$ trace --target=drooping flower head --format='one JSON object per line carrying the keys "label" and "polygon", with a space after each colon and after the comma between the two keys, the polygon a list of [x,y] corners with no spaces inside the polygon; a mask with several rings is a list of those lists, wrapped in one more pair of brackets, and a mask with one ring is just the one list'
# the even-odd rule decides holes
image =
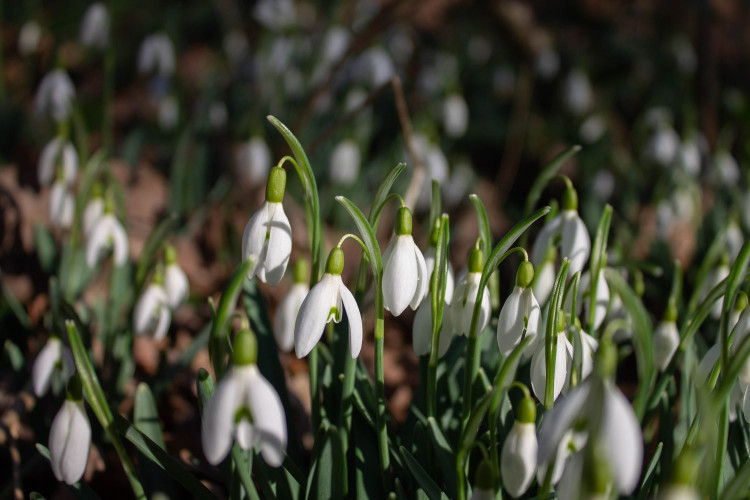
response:
{"label": "drooping flower head", "polygon": [[77,483],[83,475],[88,460],[91,441],[91,427],[83,403],[81,384],[78,376],[73,376],[68,385],[67,398],[53,420],[50,430],[49,441],[50,462],[54,474],[57,479],[71,485]]}
{"label": "drooping flower head", "polygon": [[582,270],[590,254],[591,240],[587,229],[580,217],[577,210],[578,206],[578,196],[570,181],[566,178],[566,189],[563,196],[561,213],[547,222],[538,235],[532,251],[531,262],[538,267],[544,261],[550,245],[560,245],[560,256],[570,261],[569,273],[572,275]]}
{"label": "drooping flower head", "polygon": [[106,48],[109,39],[110,21],[109,14],[106,6],[100,2],[95,2],[89,6],[85,13],[81,24],[79,37],[81,44],[87,47],[102,50]]}
{"label": "drooping flower head", "polygon": [[[499,315],[497,331],[497,341],[500,352],[506,358],[525,336],[535,339],[538,333],[541,314],[540,307],[533,293],[531,286],[534,276],[534,267],[530,262],[525,260],[519,266],[516,277],[516,285],[504,304]],[[532,339],[524,353],[530,355],[534,343]]]}
{"label": "drooping flower head", "polygon": [[75,211],[75,199],[69,187],[62,179],[58,179],[53,184],[50,190],[49,203],[49,217],[51,222],[54,227],[65,230],[69,229],[72,225]]}
{"label": "drooping flower head", "polygon": [[528,390],[524,387],[526,394],[519,404],[517,409],[515,422],[503,445],[501,457],[501,475],[504,487],[514,499],[523,495],[529,487],[535,476],[536,471],[538,446],[535,423],[536,415],[536,402],[528,395]]}
{"label": "drooping flower head", "polygon": [[676,323],[677,315],[676,305],[670,302],[662,320],[654,331],[653,345],[654,357],[654,362],[660,371],[664,371],[669,364],[678,347],[680,340],[679,334]]}
{"label": "drooping flower head", "polygon": [[91,197],[87,203],[83,213],[83,233],[86,238],[88,235],[99,219],[104,213],[105,203],[101,183],[95,182],[92,187],[91,193]]}
{"label": "drooping flower head", "polygon": [[124,228],[114,213],[114,203],[110,197],[105,202],[104,214],[100,217],[87,236],[86,249],[86,261],[89,268],[95,267],[99,261],[108,251],[112,250],[114,263],[117,266],[121,266],[127,261],[129,252],[127,235]]}
{"label": "drooping flower head", "polygon": [[285,190],[286,178],[286,173],[283,168],[276,166],[271,169],[266,189],[266,200],[260,208],[249,220],[244,231],[242,245],[242,260],[253,259],[254,263],[248,275],[248,280],[256,276],[262,281],[274,286],[280,282],[285,272],[291,253],[292,244],[291,227],[284,211],[282,203]]}
{"label": "drooping flower head", "polygon": [[496,477],[493,465],[489,460],[483,460],[478,466],[473,485],[471,500],[493,500],[496,498],[495,493],[495,487]]}
{"label": "drooping flower head", "polygon": [[164,286],[164,271],[163,266],[159,263],[151,283],[146,288],[141,295],[136,303],[133,314],[133,324],[135,335],[147,335],[158,341],[166,336],[171,320],[171,313],[168,296]]}
{"label": "drooping flower head", "polygon": [[51,117],[58,123],[64,122],[70,115],[72,108],[72,101],[75,96],[75,89],[69,76],[65,70],[61,69],[55,69],[44,76],[38,87],[35,97],[34,103],[35,113],[38,115],[46,115]]}
{"label": "drooping flower head", "polygon": [[229,452],[234,440],[245,451],[256,447],[268,465],[278,467],[283,463],[287,440],[286,418],[281,401],[275,389],[260,372],[257,366],[257,342],[253,333],[246,329],[238,332],[233,345],[233,366],[217,386],[202,415],[202,429],[201,434],[203,451],[209,463],[216,465],[222,462]]}
{"label": "drooping flower head", "polygon": [[164,275],[164,288],[166,292],[169,307],[174,311],[180,307],[187,299],[190,292],[188,277],[178,263],[176,250],[172,245],[167,244],[164,249],[165,266]]}
{"label": "drooping flower head", "polygon": [[78,155],[74,146],[70,141],[61,136],[57,136],[46,144],[42,150],[39,159],[37,167],[38,178],[40,185],[45,186],[50,184],[55,180],[61,180],[67,185],[74,184],[78,168]]}
{"label": "drooping flower head", "polygon": [[359,175],[361,161],[361,157],[359,147],[354,140],[348,139],[338,143],[331,154],[329,165],[329,176],[334,183],[345,185],[351,185],[356,181]]}
{"label": "drooping flower head", "polygon": [[447,135],[452,138],[458,138],[464,135],[468,127],[469,119],[469,108],[464,98],[460,93],[454,92],[447,96],[442,105],[443,126]]}
{"label": "drooping flower head", "polygon": [[357,357],[361,349],[362,341],[362,321],[360,312],[354,296],[343,283],[341,276],[344,265],[344,253],[339,247],[335,247],[330,253],[327,261],[325,273],[318,283],[311,289],[300,306],[295,325],[294,331],[295,351],[298,358],[302,358],[310,352],[320,339],[327,323],[331,321],[340,322],[345,310],[349,326],[349,340],[350,354],[352,358]]}
{"label": "drooping flower head", "polygon": [[422,254],[412,237],[412,218],[411,211],[406,207],[401,207],[398,212],[394,237],[383,255],[383,300],[385,309],[389,311],[395,316],[399,316],[408,306],[415,310],[426,295],[429,285],[429,277],[426,270],[426,265]]}
{"label": "drooping flower head", "polygon": [[175,71],[176,64],[174,47],[170,38],[164,33],[155,33],[145,38],[141,44],[138,56],[138,73],[145,74],[155,73],[161,77],[166,78],[170,77]]}
{"label": "drooping flower head", "polygon": [[[454,329],[460,333],[469,336],[473,312],[479,290],[479,285],[484,264],[484,256],[481,250],[475,248],[470,251],[467,273],[459,281],[454,291],[449,310],[451,323]],[[489,291],[485,289],[482,298],[482,302],[475,333],[479,335],[489,323],[491,310]]]}
{"label": "drooping flower head", "polygon": [[282,351],[287,352],[291,350],[294,345],[294,335],[295,323],[302,303],[309,292],[308,275],[308,262],[303,258],[299,258],[295,263],[293,273],[294,283],[279,304],[274,321],[274,335],[277,345]]}
{"label": "drooping flower head", "polygon": [[70,350],[66,347],[58,336],[52,335],[44,346],[40,351],[32,366],[32,384],[34,392],[37,397],[43,396],[48,391],[54,380],[63,379],[66,383],[75,372],[75,364]]}
{"label": "drooping flower head", "polygon": [[[556,333],[553,347],[555,361],[553,377],[553,391],[552,395],[553,401],[556,400],[562,391],[568,379],[568,359],[573,357],[573,347],[566,335],[565,330],[565,322],[563,314],[558,314],[557,318]],[[537,398],[541,401],[545,401],[547,377],[546,352],[544,338],[535,344],[536,348],[531,360],[530,375],[532,389]]]}

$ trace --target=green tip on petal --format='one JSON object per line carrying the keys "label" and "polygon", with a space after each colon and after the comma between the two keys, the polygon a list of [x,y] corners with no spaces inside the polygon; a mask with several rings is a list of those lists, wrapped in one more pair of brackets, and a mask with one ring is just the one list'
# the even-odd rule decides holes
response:
{"label": "green tip on petal", "polygon": [[483,460],[477,469],[475,480],[474,487],[486,491],[494,491],[495,487],[496,475],[491,462],[488,460]]}
{"label": "green tip on petal", "polygon": [[636,294],[639,298],[644,296],[645,291],[645,284],[642,271],[636,271],[634,278],[633,289]]}
{"label": "green tip on petal", "polygon": [[233,346],[233,361],[236,366],[243,366],[257,363],[257,341],[255,335],[248,329],[243,329],[236,335]]}
{"label": "green tip on petal", "polygon": [[617,366],[617,349],[614,343],[603,338],[596,353],[595,365],[598,372],[603,378],[609,378],[615,374]]}
{"label": "green tip on petal", "polygon": [[177,260],[176,249],[171,244],[167,243],[164,247],[164,260],[167,265],[176,264]]}
{"label": "green tip on petal", "polygon": [[398,210],[396,224],[396,230],[395,228],[396,235],[412,235],[412,215],[410,210],[406,207],[402,207]]}
{"label": "green tip on petal", "polygon": [[435,223],[431,231],[429,241],[429,246],[435,248],[437,247],[438,243],[439,232],[440,226],[440,219],[436,218]]}
{"label": "green tip on petal", "polygon": [[585,491],[591,495],[606,494],[609,488],[611,476],[607,461],[600,456],[604,453],[600,451],[589,454],[585,457],[584,468]]}
{"label": "green tip on petal", "polygon": [[93,183],[91,190],[91,198],[93,199],[98,198],[102,198],[104,192],[102,184],[97,181]]}
{"label": "green tip on petal", "polygon": [[668,322],[676,322],[677,318],[677,307],[671,300],[668,305],[664,314],[664,320]]}
{"label": "green tip on petal", "polygon": [[720,265],[723,266],[729,266],[730,262],[730,257],[728,253],[724,252],[721,256],[720,261]]}
{"label": "green tip on petal", "polygon": [[536,404],[531,397],[524,397],[519,404],[517,409],[516,416],[516,421],[523,423],[534,423],[536,419]]}
{"label": "green tip on petal", "polygon": [[694,484],[700,463],[697,455],[692,449],[687,448],[681,452],[674,466],[672,477],[672,483],[678,485],[689,485]]}
{"label": "green tip on petal", "polygon": [[114,214],[115,212],[115,203],[113,197],[110,195],[105,198],[104,213],[109,214]]}
{"label": "green tip on petal", "polygon": [[477,248],[473,248],[469,254],[468,271],[470,273],[481,273],[483,269],[484,263],[484,256],[481,250]]}
{"label": "green tip on petal", "polygon": [[266,201],[273,203],[281,203],[284,197],[286,181],[286,172],[282,167],[274,166],[269,174],[268,181],[266,188]]}
{"label": "green tip on petal", "polygon": [[522,288],[526,288],[530,286],[534,278],[534,267],[532,263],[528,261],[523,261],[519,266],[516,277],[516,285]]}
{"label": "green tip on petal", "polygon": [[301,257],[295,263],[293,271],[293,277],[294,283],[303,283],[307,282],[309,273],[308,263],[306,259]]}
{"label": "green tip on petal", "polygon": [[576,191],[572,186],[567,186],[562,199],[562,204],[563,210],[577,210],[578,206],[578,196]]}
{"label": "green tip on petal", "polygon": [[73,401],[81,401],[83,397],[82,394],[82,386],[80,378],[76,372],[69,380],[67,384],[66,395],[67,399]]}
{"label": "green tip on petal", "polygon": [[326,268],[326,273],[337,275],[341,275],[344,267],[344,254],[341,248],[337,247],[332,249],[328,257]]}
{"label": "green tip on petal", "polygon": [[152,281],[152,283],[160,285],[164,284],[165,275],[164,264],[160,262],[156,265]]}

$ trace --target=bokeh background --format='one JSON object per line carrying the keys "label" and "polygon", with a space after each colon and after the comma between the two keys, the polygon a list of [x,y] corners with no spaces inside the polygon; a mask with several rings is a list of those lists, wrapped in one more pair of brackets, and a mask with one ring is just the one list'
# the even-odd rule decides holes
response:
{"label": "bokeh background", "polygon": [[[79,42],[82,18],[90,2],[69,0],[58,2],[1,2],[0,155],[0,263],[3,299],[0,303],[0,332],[4,345],[0,376],[0,445],[20,451],[22,475],[48,496],[66,495],[33,445],[45,441],[49,416],[56,411],[56,401],[34,401],[28,390],[28,367],[48,335],[49,282],[65,231],[50,226],[47,188],[39,187],[36,167],[42,147],[57,132],[55,123],[34,114],[34,95],[43,76],[56,66],[66,69],[77,89],[73,127],[78,147],[91,154],[107,142],[105,58],[111,57],[114,72],[111,113],[113,154],[105,175],[119,191],[133,262],[137,262],[146,239],[160,222],[175,213],[173,242],[192,286],[190,303],[176,314],[168,338],[158,343],[136,338],[133,362],[109,364],[119,411],[130,412],[136,382],[147,381],[156,395],[168,449],[187,461],[200,452],[194,372],[210,363],[200,339],[211,317],[207,298],[216,299],[239,260],[240,236],[246,221],[262,201],[267,171],[289,150],[264,117],[272,113],[289,126],[305,146],[318,181],[328,249],[353,226],[333,198],[342,193],[365,208],[385,173],[401,160],[410,165],[395,188],[416,203],[415,232],[419,245],[426,245],[430,178],[440,180],[444,207],[452,219],[451,262],[459,270],[477,237],[476,218],[466,195],[477,192],[485,203],[496,238],[522,216],[528,189],[546,162],[569,145],[582,144],[582,151],[562,167],[579,191],[582,215],[592,233],[605,202],[615,206],[611,239],[622,262],[640,260],[665,269],[675,257],[687,268],[700,259],[721,227],[730,253],[735,253],[750,221],[746,163],[750,152],[748,86],[750,4],[736,0],[688,1],[532,1],[368,0],[319,2],[290,0],[134,1],[110,0],[110,46],[103,54]],[[409,335],[413,314],[387,320],[385,364],[386,392],[395,425],[403,423],[420,374]],[[283,353],[282,362],[296,407],[295,423],[310,443],[307,363]],[[137,71],[142,41],[154,33],[164,33],[174,48],[174,73],[155,75]],[[128,492],[115,458],[95,454],[85,476],[95,489]],[[296,255],[307,253],[304,209],[298,180],[290,175],[285,206],[292,222]],[[81,300],[90,317],[106,316],[107,273],[87,282]],[[653,274],[647,293],[657,313],[669,288],[669,277]],[[0,452],[0,497],[11,495],[13,456]],[[260,285],[272,315],[289,282],[274,288]],[[394,213],[388,212],[380,226],[381,245],[387,243]],[[359,254],[347,245],[347,278],[351,280]],[[559,196],[563,185],[553,183],[541,197],[544,203]],[[363,360],[372,366],[372,342],[366,330]],[[412,131],[405,136],[399,107],[405,103]],[[132,290],[117,290],[124,312],[132,302]],[[400,104],[391,79],[398,78],[406,100]],[[364,308],[365,329],[372,326],[372,312]]]}

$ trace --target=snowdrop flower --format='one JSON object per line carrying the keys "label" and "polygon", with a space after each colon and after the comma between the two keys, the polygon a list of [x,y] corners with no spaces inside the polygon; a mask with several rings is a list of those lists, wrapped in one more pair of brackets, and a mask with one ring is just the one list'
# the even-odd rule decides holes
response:
{"label": "snowdrop flower", "polygon": [[680,339],[676,323],[677,311],[675,305],[670,303],[667,308],[664,317],[657,327],[654,332],[653,346],[654,354],[654,361],[660,371],[664,371],[669,364],[679,345]]}
{"label": "snowdrop flower", "polygon": [[21,56],[28,56],[36,52],[42,35],[42,29],[36,21],[30,20],[23,24],[19,33],[18,44],[18,50]]}
{"label": "snowdrop flower", "polygon": [[543,80],[548,80],[554,77],[558,72],[560,65],[560,58],[558,53],[551,47],[546,47],[537,53],[534,64],[536,74]]}
{"label": "snowdrop flower", "polygon": [[715,182],[723,186],[732,186],[738,184],[740,177],[740,169],[737,162],[730,152],[725,150],[718,150],[714,156],[713,161],[713,169],[712,176]]}
{"label": "snowdrop flower", "polygon": [[677,157],[680,149],[680,139],[678,135],[671,125],[663,123],[656,127],[649,138],[645,146],[644,154],[646,161],[665,167],[670,166]]}
{"label": "snowdrop flower", "polygon": [[329,165],[329,173],[331,180],[335,183],[345,185],[351,185],[356,181],[359,175],[361,159],[359,147],[355,141],[348,139],[338,143],[331,154]]}
{"label": "snowdrop flower", "polygon": [[54,474],[57,479],[71,485],[77,483],[84,474],[89,455],[89,451],[91,443],[91,427],[83,405],[80,379],[76,376],[71,380],[67,393],[67,398],[53,420],[50,430],[49,443],[50,462]]}
{"label": "snowdrop flower", "polygon": [[382,47],[372,47],[365,52],[362,56],[366,66],[364,73],[372,88],[376,88],[390,80],[394,73],[395,69],[390,55]]}
{"label": "snowdrop flower", "polygon": [[[565,322],[562,314],[559,314],[557,324],[555,361],[553,377],[553,391],[552,395],[553,401],[556,400],[562,391],[568,380],[568,359],[573,358],[573,347],[567,338],[564,327]],[[531,359],[530,376],[532,389],[536,397],[541,401],[545,402],[547,375],[545,344],[545,340],[540,338],[536,345],[536,350]]]}
{"label": "snowdrop flower", "polygon": [[358,306],[352,294],[343,283],[341,276],[344,264],[344,253],[339,247],[335,247],[330,253],[327,261],[325,273],[321,279],[310,291],[300,307],[294,327],[295,351],[298,358],[306,356],[318,342],[323,333],[326,324],[333,320],[338,323],[346,311],[349,327],[349,344],[351,357],[356,358],[361,350],[362,340],[362,320]]}
{"label": "snowdrop flower", "polygon": [[536,405],[525,386],[522,386],[526,394],[519,404],[514,424],[503,445],[501,457],[501,475],[504,487],[513,498],[517,498],[526,492],[535,476],[537,461],[538,446],[535,423],[536,415]]}
{"label": "snowdrop flower", "polygon": [[294,345],[294,333],[295,323],[301,306],[309,291],[307,261],[303,259],[299,259],[295,264],[293,273],[294,283],[279,304],[274,321],[274,336],[279,349],[285,352],[290,351]]}
{"label": "snowdrop flower", "polygon": [[544,304],[551,293],[556,277],[555,264],[557,257],[557,252],[554,246],[547,246],[545,255],[541,265],[537,265],[538,272],[535,272],[532,288],[534,295],[540,304]]}
{"label": "snowdrop flower", "polygon": [[700,500],[702,497],[694,485],[700,474],[700,464],[695,453],[688,448],[680,454],[675,463],[672,478],[665,488],[660,488],[659,500]]}
{"label": "snowdrop flower", "polygon": [[175,72],[176,62],[174,47],[170,38],[164,33],[156,33],[146,37],[140,45],[137,64],[138,72],[144,75],[154,73],[162,77],[169,77]]}
{"label": "snowdrop flower", "polygon": [[248,275],[248,280],[256,276],[262,281],[274,286],[279,283],[285,272],[290,257],[292,245],[291,227],[283,208],[282,202],[285,191],[286,173],[283,168],[276,166],[270,172],[266,189],[266,200],[257,212],[249,220],[244,231],[242,243],[242,260],[253,259],[254,264]]}
{"label": "snowdrop flower", "polygon": [[[599,273],[597,284],[594,316],[594,320],[593,329],[596,330],[600,327],[606,317],[610,301],[610,293],[608,284],[605,278],[605,273],[606,259]],[[590,312],[591,302],[590,291],[590,272],[586,271],[581,276],[578,289],[578,294],[576,302],[576,309],[575,313],[578,317],[583,309],[585,311],[587,319]],[[569,310],[572,306],[572,294],[569,294],[565,306]]]}
{"label": "snowdrop flower", "polygon": [[208,113],[209,117],[209,122],[211,126],[214,130],[218,130],[224,127],[226,124],[228,116],[228,112],[225,104],[221,101],[215,101],[210,104]]}
{"label": "snowdrop flower", "polygon": [[100,2],[95,2],[89,6],[84,15],[81,25],[79,39],[84,46],[101,50],[105,49],[108,43],[109,36],[110,22],[108,10],[104,4]]}
{"label": "snowdrop flower", "polygon": [[[450,316],[451,325],[457,332],[469,336],[470,332],[473,312],[479,290],[479,284],[484,264],[484,257],[481,250],[473,248],[469,256],[468,271],[459,281],[455,288],[448,311]],[[477,336],[481,334],[489,323],[491,312],[489,292],[485,287],[475,333]]]}
{"label": "snowdrop flower", "polygon": [[560,249],[561,257],[570,260],[569,274],[572,275],[582,270],[590,254],[591,242],[588,230],[578,214],[578,196],[570,181],[566,180],[567,187],[562,200],[562,212],[546,223],[538,235],[533,248],[531,260],[535,267],[539,267],[548,252],[547,248],[560,238]]}
{"label": "snowdrop flower", "polygon": [[[426,278],[429,282],[435,267],[436,259],[436,251],[438,230],[437,224],[432,232],[430,242],[427,249],[424,254],[424,258],[426,271]],[[448,271],[446,277],[446,281],[445,300],[446,304],[450,304],[454,291],[455,281],[453,268],[450,262],[448,262]]]}
{"label": "snowdrop flower", "polygon": [[254,136],[238,148],[236,159],[236,170],[240,178],[248,183],[253,184],[257,183],[268,176],[271,166],[271,152],[264,139],[260,136]]}
{"label": "snowdrop flower", "polygon": [[167,334],[171,320],[171,313],[168,296],[164,286],[164,270],[159,266],[152,281],[141,295],[136,303],[133,314],[133,327],[136,335],[147,335],[157,341],[163,339]]}
{"label": "snowdrop flower", "polygon": [[93,227],[104,213],[105,203],[101,190],[101,186],[97,183],[95,183],[92,188],[92,196],[85,207],[83,215],[83,234],[87,237]]}
{"label": "snowdrop flower", "polygon": [[203,412],[201,433],[203,450],[208,462],[215,466],[221,463],[229,452],[234,440],[244,450],[259,448],[261,454],[268,465],[278,468],[283,462],[287,442],[286,421],[283,406],[275,389],[262,375],[257,366],[257,342],[254,335],[248,330],[242,330],[237,334],[233,346],[233,365],[227,374],[222,378]]}
{"label": "snowdrop flower", "polygon": [[451,93],[444,101],[442,105],[442,110],[443,126],[447,135],[452,138],[458,138],[464,135],[467,129],[469,120],[469,108],[463,96],[457,93]]}
{"label": "snowdrop flower", "polygon": [[471,500],[493,500],[496,498],[495,491],[495,485],[496,477],[492,463],[488,460],[483,460],[478,466],[474,482],[472,486],[472,491]]}
{"label": "snowdrop flower", "polygon": [[331,68],[345,53],[349,45],[351,36],[349,30],[341,26],[332,26],[326,33],[323,40],[320,60],[315,68],[312,79],[317,84],[322,83]]}
{"label": "snowdrop flower", "polygon": [[697,138],[692,138],[682,142],[679,153],[679,162],[685,172],[691,176],[696,177],[700,174],[701,166],[701,153]]}
{"label": "snowdrop flower", "polygon": [[[611,380],[616,368],[617,356],[616,349],[611,342],[605,340],[599,348],[596,365],[597,376],[589,378],[574,389],[546,414],[539,429],[538,438],[539,443],[538,460],[539,464],[548,464],[558,449],[559,444],[569,430],[574,428],[585,429],[588,433],[589,437],[580,457],[589,462],[591,457],[600,455],[606,465],[615,489],[622,495],[628,495],[635,489],[641,472],[643,452],[643,443],[640,425],[631,405]],[[589,464],[584,464],[579,469],[580,473]],[[569,461],[565,474],[572,465]],[[585,450],[593,446],[588,454]],[[577,478],[579,485],[582,478]]]}
{"label": "snowdrop flower", "polygon": [[54,335],[52,335],[37,356],[32,367],[32,384],[34,393],[37,397],[41,397],[48,391],[53,379],[59,380],[59,375],[66,381],[75,373],[75,366],[72,354],[68,348],[64,346],[60,338]]}
{"label": "snowdrop flower", "polygon": [[573,70],[567,77],[563,85],[563,100],[568,111],[575,115],[582,115],[588,111],[593,104],[593,91],[588,76],[582,70]]}
{"label": "snowdrop flower", "polygon": [[264,27],[274,30],[280,30],[293,25],[296,21],[296,15],[295,6],[293,0],[261,0],[255,4],[253,11],[253,15]]}
{"label": "snowdrop flower", "polygon": [[532,339],[524,353],[530,355],[531,350],[538,333],[541,314],[539,305],[532,291],[531,284],[534,277],[534,267],[529,261],[523,261],[519,267],[516,276],[516,283],[514,289],[503,305],[499,315],[497,331],[497,341],[500,352],[506,358],[525,336]]}
{"label": "snowdrop flower", "polygon": [[121,266],[127,261],[129,252],[127,235],[124,228],[114,214],[111,200],[106,200],[104,213],[98,220],[92,228],[87,236],[86,249],[86,261],[89,268],[95,267],[104,254],[112,249],[115,266]]}
{"label": "snowdrop flower", "polygon": [[59,172],[64,182],[69,185],[75,181],[78,167],[78,156],[75,148],[71,142],[58,136],[47,143],[42,150],[39,159],[37,167],[37,171],[39,182],[42,186],[49,185],[54,180],[56,172]]}
{"label": "snowdrop flower", "polygon": [[582,123],[579,129],[579,134],[584,142],[591,144],[599,140],[607,131],[607,124],[604,117],[600,114],[592,114]]}
{"label": "snowdrop flower", "polygon": [[[729,263],[729,255],[724,252],[719,263],[709,274],[704,283],[701,298],[705,298],[712,289],[728,276],[730,272]],[[710,316],[714,319],[718,320],[721,315],[723,304],[723,299],[715,301],[710,313]]]}
{"label": "snowdrop flower", "polygon": [[168,95],[158,99],[157,110],[157,118],[160,128],[165,131],[170,131],[174,129],[179,119],[179,105],[176,97],[172,95]]}
{"label": "snowdrop flower", "polygon": [[742,230],[737,221],[732,219],[727,227],[725,238],[725,244],[730,260],[736,259],[743,244],[745,239]]}
{"label": "snowdrop flower", "polygon": [[68,186],[63,180],[58,180],[52,186],[50,191],[49,206],[49,214],[50,220],[53,226],[64,230],[69,229],[72,225],[74,217],[75,207],[75,199]]}
{"label": "snowdrop flower", "polygon": [[44,76],[37,89],[34,102],[35,113],[38,115],[49,115],[58,123],[65,121],[70,114],[72,107],[72,101],[75,96],[75,90],[72,81],[64,69],[55,69]]}
{"label": "snowdrop flower", "polygon": [[176,249],[171,245],[167,245],[164,251],[165,255],[164,288],[167,298],[167,302],[169,306],[173,311],[177,309],[187,300],[190,291],[188,278],[177,262]]}
{"label": "snowdrop flower", "polygon": [[398,212],[394,237],[383,255],[383,300],[385,309],[389,311],[395,316],[399,316],[408,306],[415,310],[425,296],[429,286],[429,278],[423,256],[412,237],[412,218],[411,211],[406,207],[401,207]]}

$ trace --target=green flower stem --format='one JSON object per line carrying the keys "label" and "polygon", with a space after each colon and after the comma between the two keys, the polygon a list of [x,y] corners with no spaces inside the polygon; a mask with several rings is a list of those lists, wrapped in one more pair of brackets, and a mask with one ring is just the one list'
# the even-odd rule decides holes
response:
{"label": "green flower stem", "polygon": [[606,257],[607,243],[613,208],[607,203],[602,213],[598,226],[590,258],[589,301],[588,318],[586,324],[590,334],[594,336],[596,332],[594,328],[596,309],[597,291],[600,272],[604,266]]}
{"label": "green flower stem", "polygon": [[437,388],[437,370],[439,358],[439,344],[445,300],[448,268],[447,249],[449,238],[449,218],[447,214],[442,214],[438,234],[438,244],[436,249],[435,264],[430,285],[430,296],[432,316],[431,320],[431,347],[428,364],[427,375],[427,406],[428,416],[436,417]]}
{"label": "green flower stem", "polygon": [[557,326],[558,320],[558,314],[561,313],[564,284],[567,276],[570,263],[567,259],[564,259],[556,279],[548,307],[547,324],[545,343],[546,378],[544,404],[546,409],[552,408],[554,401],[554,380],[556,359],[558,330]]}

